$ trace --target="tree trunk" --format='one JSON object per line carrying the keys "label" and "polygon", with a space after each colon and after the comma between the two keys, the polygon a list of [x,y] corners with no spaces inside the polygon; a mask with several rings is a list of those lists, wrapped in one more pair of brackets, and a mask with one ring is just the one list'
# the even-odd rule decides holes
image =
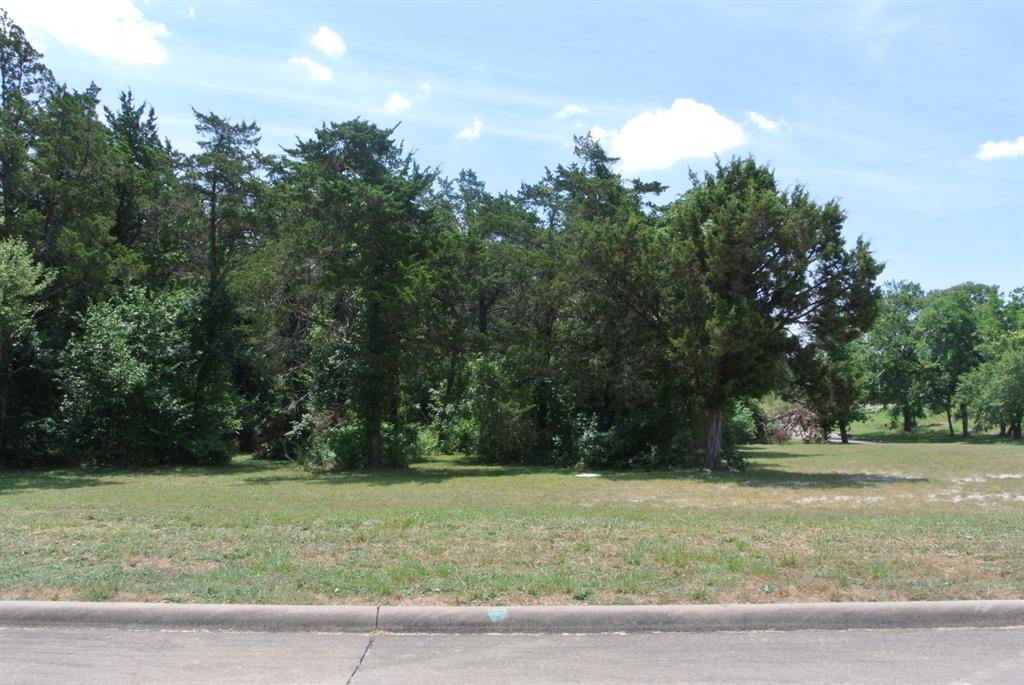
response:
{"label": "tree trunk", "polygon": [[1000,430],[998,436],[999,438],[1003,438],[1007,437],[1007,427],[1005,422],[1000,422]]}
{"label": "tree trunk", "polygon": [[6,466],[7,458],[7,413],[9,390],[9,385],[6,372],[0,380],[0,467]]}
{"label": "tree trunk", "polygon": [[706,449],[703,468],[710,470],[718,470],[721,466],[722,439],[724,411],[721,407],[709,411],[707,432]]}
{"label": "tree trunk", "polygon": [[13,364],[9,361],[13,356],[12,351],[8,351],[6,341],[0,341],[0,466],[6,466],[8,457],[7,451],[8,439],[7,431],[8,415],[8,409],[12,386]]}
{"label": "tree trunk", "polygon": [[949,435],[952,437],[956,434],[953,427],[951,407],[947,403],[946,408],[946,412]]}
{"label": "tree trunk", "polygon": [[1021,419],[1017,418],[1010,426],[1010,432],[1013,439],[1018,440],[1022,440],[1022,434]]}
{"label": "tree trunk", "polygon": [[482,293],[478,295],[478,332],[483,335],[486,335],[488,328],[488,321],[489,307],[483,294]]}
{"label": "tree trunk", "polygon": [[969,432],[968,413],[966,404],[960,404],[960,411],[962,426],[962,437],[969,437]]}
{"label": "tree trunk", "polygon": [[914,423],[914,419],[912,410],[910,406],[905,406],[902,408],[903,420],[903,431],[908,433],[912,431]]}
{"label": "tree trunk", "polygon": [[841,444],[849,444],[848,423],[844,420],[839,420],[839,428],[841,440]]}
{"label": "tree trunk", "polygon": [[370,442],[369,467],[376,469],[382,467],[381,442],[382,440],[380,424],[378,421],[375,426],[371,427]]}

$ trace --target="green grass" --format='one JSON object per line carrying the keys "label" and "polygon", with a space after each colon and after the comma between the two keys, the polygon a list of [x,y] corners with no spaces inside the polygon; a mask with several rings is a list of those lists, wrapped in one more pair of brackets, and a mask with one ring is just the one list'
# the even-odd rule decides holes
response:
{"label": "green grass", "polygon": [[953,420],[954,436],[949,434],[947,418],[944,414],[932,414],[919,419],[915,428],[909,432],[902,432],[902,420],[894,425],[888,411],[884,409],[869,411],[866,421],[852,423],[850,429],[853,439],[880,442],[916,443],[954,443],[991,444],[999,442],[998,430],[977,431],[972,423],[969,427],[971,432],[968,438],[961,437],[961,422],[957,419]]}
{"label": "green grass", "polygon": [[604,473],[602,478],[583,479],[566,470],[491,467],[446,457],[394,472],[311,475],[291,465],[239,458],[222,469],[172,469],[140,473],[100,470],[0,472],[0,598],[173,601],[188,602],[460,604],[742,602],[995,598],[1024,597],[1024,448],[1017,444],[790,445],[750,448],[751,467],[744,473],[707,475],[692,471]]}

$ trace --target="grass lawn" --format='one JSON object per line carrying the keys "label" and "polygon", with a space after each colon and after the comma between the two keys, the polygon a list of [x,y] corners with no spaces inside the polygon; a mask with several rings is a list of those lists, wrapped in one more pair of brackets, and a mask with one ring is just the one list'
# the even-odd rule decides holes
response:
{"label": "grass lawn", "polygon": [[971,443],[999,443],[998,429],[991,429],[984,431],[977,431],[971,421],[969,438],[964,439],[961,434],[961,424],[959,419],[953,419],[954,436],[949,434],[947,418],[944,414],[931,414],[918,419],[917,426],[909,434],[902,431],[901,420],[894,424],[888,411],[884,409],[876,409],[868,412],[865,421],[853,423],[850,428],[852,438],[869,441],[911,443],[927,442],[932,443],[966,442]]}
{"label": "grass lawn", "polygon": [[481,466],[458,458],[440,458],[399,472],[311,475],[291,465],[239,459],[221,469],[184,468],[143,473],[85,470],[0,472],[0,598],[285,603],[502,604],[733,602],[1001,598],[1024,598],[1024,448],[1019,444],[928,443],[924,444],[791,445],[750,448],[751,466],[745,473],[707,475],[692,471],[606,473],[600,478],[577,478],[572,471]]}

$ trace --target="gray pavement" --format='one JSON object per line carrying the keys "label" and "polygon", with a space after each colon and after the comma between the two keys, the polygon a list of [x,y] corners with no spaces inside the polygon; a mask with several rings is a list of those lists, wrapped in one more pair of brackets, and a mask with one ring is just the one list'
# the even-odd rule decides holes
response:
{"label": "gray pavement", "polygon": [[144,683],[184,685],[188,683],[352,683],[356,685],[387,683],[747,683],[871,683],[1024,684],[1024,628],[952,628],[589,634],[431,634],[201,631],[162,628],[132,629],[53,625],[40,627],[0,626],[0,681],[3,685],[49,683]]}

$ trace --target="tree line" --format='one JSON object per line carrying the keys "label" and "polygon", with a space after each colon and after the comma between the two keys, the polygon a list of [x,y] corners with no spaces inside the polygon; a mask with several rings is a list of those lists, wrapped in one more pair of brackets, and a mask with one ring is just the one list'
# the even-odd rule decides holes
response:
{"label": "tree line", "polygon": [[973,430],[999,429],[999,436],[1021,439],[1021,422],[1024,415],[1024,288],[1017,289],[1004,298],[996,287],[970,283],[925,293],[918,284],[906,282],[887,283],[882,298],[879,317],[871,331],[858,343],[865,398],[889,406],[895,422],[909,433],[927,410],[945,414],[949,435],[955,435],[954,420],[964,438]]}
{"label": "tree line", "polygon": [[781,188],[772,170],[748,158],[719,162],[675,200],[661,201],[665,187],[614,173],[615,161],[590,137],[576,139],[576,158],[513,192],[493,193],[469,170],[452,179],[419,164],[388,129],[360,119],[328,124],[274,156],[261,153],[259,127],[212,113],[195,112],[198,153],[186,156],[161,137],[155,111],[128,91],[100,114],[97,86],[78,92],[58,83],[16,25],[0,9],[0,193],[0,465],[71,463],[127,465],[223,462],[236,448],[331,469],[399,465],[430,451],[465,451],[494,462],[628,466],[701,465],[712,470],[737,457],[736,444],[750,439],[756,399],[771,391],[812,408],[820,423],[845,429],[868,393],[916,417],[945,382],[948,411],[1021,429],[997,398],[980,405],[981,388],[1008,377],[1003,366],[1020,362],[1020,301],[987,290],[1002,323],[981,322],[970,363],[912,331],[917,360],[929,369],[928,398],[909,401],[882,381],[895,371],[873,367],[889,337],[875,331],[906,313],[912,328],[928,317],[905,312],[875,284],[881,268],[864,240],[848,245],[841,234],[846,215],[836,201],[816,202],[803,187]]}

